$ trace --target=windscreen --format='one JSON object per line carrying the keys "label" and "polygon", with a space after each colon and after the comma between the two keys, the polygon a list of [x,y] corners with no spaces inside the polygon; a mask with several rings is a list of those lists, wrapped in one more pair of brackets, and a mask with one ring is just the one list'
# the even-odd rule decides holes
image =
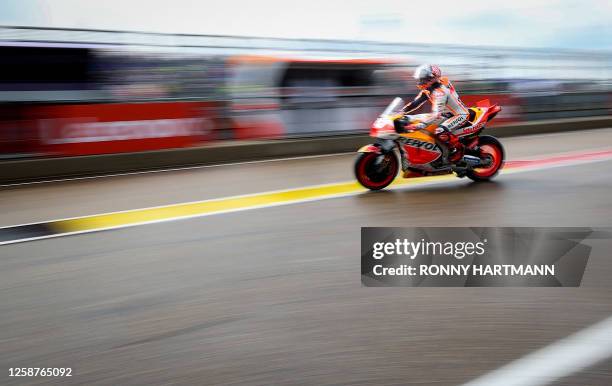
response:
{"label": "windscreen", "polygon": [[388,115],[392,115],[399,114],[402,110],[405,104],[402,98],[396,97],[386,108],[381,115],[385,116]]}

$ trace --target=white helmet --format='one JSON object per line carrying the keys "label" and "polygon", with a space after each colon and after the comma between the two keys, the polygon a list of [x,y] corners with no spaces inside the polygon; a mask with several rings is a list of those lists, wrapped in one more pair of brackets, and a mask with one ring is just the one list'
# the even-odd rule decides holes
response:
{"label": "white helmet", "polygon": [[417,86],[422,89],[430,87],[434,82],[438,81],[441,76],[441,72],[440,68],[436,65],[424,64],[416,68],[413,76],[416,81],[417,79]]}

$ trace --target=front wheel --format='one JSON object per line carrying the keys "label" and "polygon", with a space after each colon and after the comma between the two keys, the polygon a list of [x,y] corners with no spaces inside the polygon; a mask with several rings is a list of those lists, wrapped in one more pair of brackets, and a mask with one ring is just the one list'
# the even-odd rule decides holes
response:
{"label": "front wheel", "polygon": [[479,158],[483,161],[487,161],[487,167],[475,167],[467,172],[467,177],[475,181],[485,181],[489,180],[495,176],[503,166],[505,161],[505,153],[502,145],[495,137],[489,136],[480,136],[478,144],[480,151]]}
{"label": "front wheel", "polygon": [[356,178],[361,185],[370,190],[379,190],[384,188],[390,184],[395,178],[398,172],[399,166],[398,158],[391,152],[386,154],[372,153],[361,153],[356,160],[354,168]]}

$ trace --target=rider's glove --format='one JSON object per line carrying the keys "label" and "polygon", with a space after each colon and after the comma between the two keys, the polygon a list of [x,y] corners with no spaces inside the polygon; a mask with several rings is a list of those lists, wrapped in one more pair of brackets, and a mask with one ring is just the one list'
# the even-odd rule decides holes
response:
{"label": "rider's glove", "polygon": [[408,123],[408,119],[407,117],[403,117],[394,121],[394,126],[397,133],[404,133],[406,130],[406,126]]}
{"label": "rider's glove", "polygon": [[419,125],[407,125],[409,126],[405,126],[407,127],[405,128],[407,132],[418,130],[421,128],[417,126]]}

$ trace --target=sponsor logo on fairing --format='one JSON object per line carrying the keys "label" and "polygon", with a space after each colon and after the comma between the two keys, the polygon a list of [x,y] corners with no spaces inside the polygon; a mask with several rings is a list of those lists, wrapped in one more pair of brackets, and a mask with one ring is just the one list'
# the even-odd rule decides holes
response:
{"label": "sponsor logo on fairing", "polygon": [[407,138],[405,142],[406,145],[412,147],[426,150],[434,152],[440,153],[440,149],[439,148],[436,144],[411,138]]}
{"label": "sponsor logo on fairing", "polygon": [[462,136],[464,136],[468,134],[472,134],[478,131],[484,126],[484,122],[481,122],[473,126],[467,127],[461,130],[457,135]]}

